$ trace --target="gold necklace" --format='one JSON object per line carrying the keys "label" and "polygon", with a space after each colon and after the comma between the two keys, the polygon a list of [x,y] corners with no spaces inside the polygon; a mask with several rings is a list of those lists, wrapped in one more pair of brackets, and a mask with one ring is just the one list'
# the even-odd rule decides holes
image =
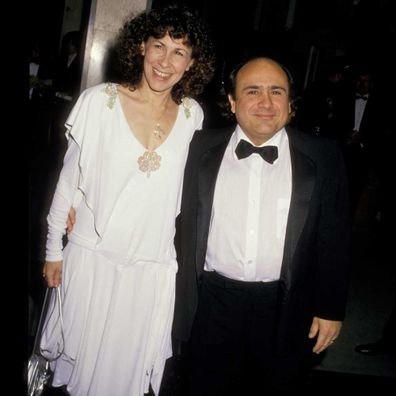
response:
{"label": "gold necklace", "polygon": [[[155,149],[149,148],[144,152],[142,156],[139,156],[138,160],[139,168],[142,172],[146,173],[147,177],[150,177],[150,173],[159,169],[160,167],[161,156],[156,153]],[[163,129],[160,124],[160,122],[166,111],[169,98],[165,104],[164,109],[161,114],[157,121],[153,130],[153,135],[157,140],[161,140],[165,133]],[[142,97],[145,102],[152,103],[148,99],[147,100],[139,90],[139,93]]]}
{"label": "gold necklace", "polygon": [[154,136],[157,140],[161,140],[165,132],[161,126],[160,123],[160,121],[164,114],[166,110],[166,104],[164,110],[161,115],[157,121],[157,122],[153,130],[153,134]]}

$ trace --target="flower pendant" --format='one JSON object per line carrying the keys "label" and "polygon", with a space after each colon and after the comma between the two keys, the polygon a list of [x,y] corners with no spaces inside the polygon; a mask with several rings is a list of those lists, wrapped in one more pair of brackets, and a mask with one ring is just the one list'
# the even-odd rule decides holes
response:
{"label": "flower pendant", "polygon": [[191,100],[187,97],[185,97],[182,99],[182,103],[184,108],[184,112],[187,119],[191,116],[191,110],[192,104]]}
{"label": "flower pendant", "polygon": [[138,158],[139,169],[143,172],[147,173],[147,177],[150,177],[150,172],[157,171],[160,167],[161,156],[159,156],[156,152],[151,150],[147,150],[143,155]]}

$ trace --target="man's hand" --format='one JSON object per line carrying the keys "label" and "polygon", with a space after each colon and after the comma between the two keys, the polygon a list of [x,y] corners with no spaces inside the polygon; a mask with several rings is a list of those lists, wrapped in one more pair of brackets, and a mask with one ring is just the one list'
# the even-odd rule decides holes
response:
{"label": "man's hand", "polygon": [[314,317],[310,330],[308,337],[313,338],[317,336],[317,340],[315,345],[312,351],[317,354],[321,353],[331,345],[335,341],[339,334],[341,329],[342,323],[341,321],[335,321],[327,320],[316,317]]}
{"label": "man's hand", "polygon": [[75,224],[76,218],[76,212],[74,208],[72,206],[68,214],[67,225],[66,230],[68,234],[72,232],[74,224]]}

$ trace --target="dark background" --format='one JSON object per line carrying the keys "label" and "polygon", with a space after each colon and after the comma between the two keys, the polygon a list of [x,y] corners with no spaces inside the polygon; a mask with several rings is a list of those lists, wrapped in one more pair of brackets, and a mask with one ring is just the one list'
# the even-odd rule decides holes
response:
{"label": "dark background", "polygon": [[[364,62],[369,63],[376,69],[389,66],[391,48],[394,44],[395,24],[395,2],[384,0],[362,0],[358,1],[348,0],[296,0],[294,21],[290,29],[286,29],[286,23],[289,5],[289,0],[247,0],[235,3],[227,0],[179,0],[178,3],[185,3],[196,9],[208,24],[212,31],[217,44],[217,52],[221,61],[230,62],[249,52],[260,52],[276,58],[290,68],[300,89],[304,80],[311,45],[319,52],[318,69],[322,68],[330,58],[336,56],[344,58],[346,63],[354,64]],[[153,0],[153,8],[172,2],[165,0]]]}
{"label": "dark background", "polygon": [[[171,3],[183,3],[198,11],[213,33],[218,57],[218,72],[213,84],[217,84],[222,77],[222,71],[245,55],[259,53],[273,57],[285,64],[291,71],[295,78],[297,90],[303,90],[310,51],[314,51],[313,61],[317,61],[316,78],[331,57],[339,57],[347,65],[353,66],[358,63],[367,63],[386,80],[396,64],[391,59],[391,52],[395,42],[395,2],[390,0],[296,0],[294,20],[291,27],[286,29],[286,23],[290,0],[244,0],[240,2],[227,0],[152,0],[152,8]],[[40,42],[43,57],[49,62],[58,56],[65,0],[41,0],[34,8],[30,19],[29,40]],[[81,31],[85,34],[87,27],[91,0],[83,0],[84,4],[81,23]],[[309,81],[316,77],[311,75]]]}

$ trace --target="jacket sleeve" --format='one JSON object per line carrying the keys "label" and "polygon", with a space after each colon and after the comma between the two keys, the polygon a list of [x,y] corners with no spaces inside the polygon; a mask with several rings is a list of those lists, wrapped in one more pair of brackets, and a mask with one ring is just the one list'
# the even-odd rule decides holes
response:
{"label": "jacket sleeve", "polygon": [[344,320],[349,279],[351,256],[351,218],[349,202],[347,178],[342,153],[335,144],[335,150],[328,150],[335,155],[327,157],[329,173],[323,185],[321,197],[321,210],[318,233],[318,259],[315,283],[316,287],[315,294],[315,315],[321,318],[331,320]]}

